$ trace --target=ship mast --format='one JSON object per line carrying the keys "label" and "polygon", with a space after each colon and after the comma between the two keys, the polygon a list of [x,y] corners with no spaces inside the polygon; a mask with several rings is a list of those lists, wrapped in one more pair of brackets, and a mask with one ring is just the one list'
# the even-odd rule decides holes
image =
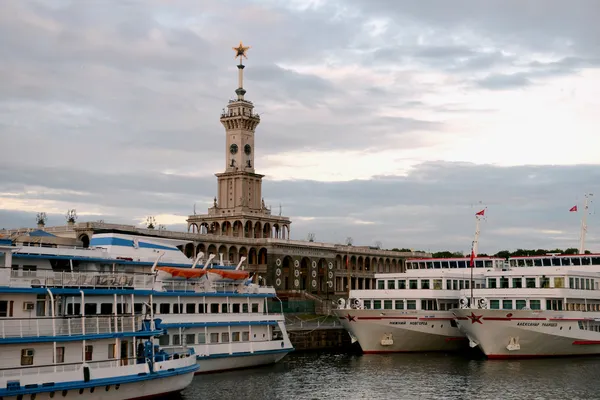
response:
{"label": "ship mast", "polygon": [[481,220],[484,216],[485,212],[485,208],[475,214],[476,220],[476,224],[475,235],[474,240],[472,244],[472,252],[473,252],[476,257],[478,253],[478,244],[480,233],[480,224]]}
{"label": "ship mast", "polygon": [[584,206],[582,218],[581,225],[580,239],[579,254],[584,254],[585,250],[585,238],[587,231],[587,225],[586,221],[588,213],[589,205],[589,197],[593,196],[594,195],[590,193],[585,195]]}

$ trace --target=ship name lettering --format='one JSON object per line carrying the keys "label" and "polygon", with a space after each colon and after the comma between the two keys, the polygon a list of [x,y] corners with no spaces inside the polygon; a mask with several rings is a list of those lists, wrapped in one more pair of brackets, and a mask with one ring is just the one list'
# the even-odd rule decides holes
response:
{"label": "ship name lettering", "polygon": [[542,326],[547,327],[555,327],[559,324],[555,323],[542,323]]}
{"label": "ship name lettering", "polygon": [[429,322],[414,321],[409,323],[411,324],[409,325],[427,325],[428,323]]}
{"label": "ship name lettering", "polygon": [[519,322],[518,321],[517,326],[539,326],[539,323],[535,322]]}
{"label": "ship name lettering", "polygon": [[406,321],[391,321],[390,324],[395,325],[405,325],[406,323]]}

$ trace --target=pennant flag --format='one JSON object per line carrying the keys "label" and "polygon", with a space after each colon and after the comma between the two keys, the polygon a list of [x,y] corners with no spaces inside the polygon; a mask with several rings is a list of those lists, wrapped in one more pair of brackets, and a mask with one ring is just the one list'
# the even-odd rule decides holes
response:
{"label": "pennant flag", "polygon": [[480,211],[475,214],[475,215],[480,216],[484,216],[485,210],[486,209],[484,209]]}
{"label": "pennant flag", "polygon": [[470,257],[470,267],[472,268],[474,265],[474,259],[475,257],[474,250],[472,249]]}
{"label": "pennant flag", "polygon": [[577,205],[576,205],[572,207],[569,211],[572,212],[577,212]]}

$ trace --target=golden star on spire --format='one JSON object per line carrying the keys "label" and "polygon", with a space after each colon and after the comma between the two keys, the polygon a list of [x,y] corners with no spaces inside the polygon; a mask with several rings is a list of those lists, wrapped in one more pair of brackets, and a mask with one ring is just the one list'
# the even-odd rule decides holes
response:
{"label": "golden star on spire", "polygon": [[234,58],[240,57],[240,63],[242,57],[247,58],[246,53],[250,46],[248,46],[244,47],[242,42],[240,40],[240,43],[238,47],[234,47],[232,48],[235,52],[236,50],[236,55]]}

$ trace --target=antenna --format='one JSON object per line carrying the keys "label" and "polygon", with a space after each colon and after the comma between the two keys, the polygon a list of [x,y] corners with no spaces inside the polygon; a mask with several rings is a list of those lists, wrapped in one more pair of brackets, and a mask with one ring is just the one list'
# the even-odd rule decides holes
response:
{"label": "antenna", "polygon": [[280,202],[279,204],[279,216],[283,215],[282,214],[282,207]]}
{"label": "antenna", "polygon": [[586,221],[589,210],[590,197],[594,195],[591,193],[588,194],[585,194],[584,207],[582,217],[581,228],[580,239],[580,243],[579,254],[585,254],[585,238],[587,231],[587,225]]}

